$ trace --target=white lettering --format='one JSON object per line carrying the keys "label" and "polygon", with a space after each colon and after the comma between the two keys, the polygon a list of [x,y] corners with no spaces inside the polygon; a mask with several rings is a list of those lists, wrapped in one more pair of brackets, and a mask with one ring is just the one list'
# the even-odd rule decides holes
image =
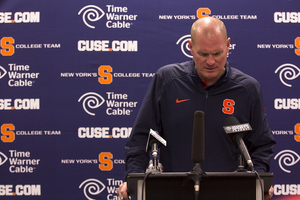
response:
{"label": "white lettering", "polygon": [[283,98],[283,99],[278,98],[274,100],[274,108],[278,110],[284,109],[285,110],[291,109],[293,110],[300,109],[300,99],[298,98],[286,98],[288,99]]}
{"label": "white lettering", "polygon": [[106,40],[79,40],[77,45],[78,51],[114,51],[119,52],[117,51],[128,52],[134,52],[138,51],[138,41],[119,41],[115,40],[111,42],[111,47],[109,47],[110,45],[110,41]]}
{"label": "white lettering", "polygon": [[274,22],[277,23],[300,23],[300,12],[275,12],[274,15]]}
{"label": "white lettering", "polygon": [[16,99],[13,101],[14,103],[15,104],[11,105],[12,99],[0,99],[0,110],[39,110],[40,108],[40,99]]}
{"label": "white lettering", "polygon": [[14,19],[12,19],[12,13],[10,12],[0,12],[0,23],[39,23],[40,21],[40,12],[18,12],[14,13]]}
{"label": "white lettering", "polygon": [[274,187],[274,195],[300,195],[300,184],[275,184]]}
{"label": "white lettering", "polygon": [[78,137],[81,138],[129,138],[129,137],[131,133],[132,127],[114,127],[111,129],[108,127],[79,127],[78,130]]}

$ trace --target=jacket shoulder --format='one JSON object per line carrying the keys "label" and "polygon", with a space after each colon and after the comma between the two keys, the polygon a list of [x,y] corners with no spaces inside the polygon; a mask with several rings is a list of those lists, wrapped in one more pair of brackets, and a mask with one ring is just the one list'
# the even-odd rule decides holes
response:
{"label": "jacket shoulder", "polygon": [[177,78],[179,78],[186,75],[191,73],[192,69],[193,63],[192,61],[186,61],[186,62],[170,64],[164,66],[158,69],[156,73],[157,78],[158,78],[164,81],[165,85],[166,84]]}
{"label": "jacket shoulder", "polygon": [[231,72],[230,79],[237,84],[239,84],[246,88],[248,90],[254,92],[254,91],[259,92],[260,90],[260,84],[256,79],[249,75],[235,68],[231,68]]}

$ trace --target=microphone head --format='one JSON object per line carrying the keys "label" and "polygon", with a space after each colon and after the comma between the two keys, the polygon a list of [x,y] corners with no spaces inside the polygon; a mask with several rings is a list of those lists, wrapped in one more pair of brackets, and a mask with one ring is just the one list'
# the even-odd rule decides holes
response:
{"label": "microphone head", "polygon": [[163,138],[160,136],[158,132],[151,129],[150,128],[148,139],[146,146],[146,152],[149,151],[151,151],[152,145],[153,143],[157,143],[158,145],[158,147],[165,146],[167,145],[167,141]]}
{"label": "microphone head", "polygon": [[230,116],[226,118],[224,122],[224,126],[239,125],[240,123],[237,119],[237,118],[233,116]]}
{"label": "microphone head", "polygon": [[224,125],[223,127],[226,133],[231,139],[235,146],[236,147],[238,147],[238,145],[235,138],[238,135],[240,135],[243,139],[249,134],[252,129],[249,123],[241,124],[240,123],[237,119],[237,118],[233,116],[230,116],[225,119]]}
{"label": "microphone head", "polygon": [[193,162],[196,163],[201,163],[204,161],[205,155],[205,142],[204,116],[204,112],[202,111],[196,111],[194,114],[193,136],[192,141],[192,153],[191,157]]}

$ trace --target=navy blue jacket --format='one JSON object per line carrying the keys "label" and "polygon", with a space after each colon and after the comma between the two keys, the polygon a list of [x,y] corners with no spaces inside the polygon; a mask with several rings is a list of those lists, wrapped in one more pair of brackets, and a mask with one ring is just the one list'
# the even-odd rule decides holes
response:
{"label": "navy blue jacket", "polygon": [[195,164],[191,160],[191,149],[193,129],[194,113],[198,110],[204,111],[205,115],[205,159],[201,166],[202,170],[206,172],[228,172],[235,171],[238,166],[238,160],[239,150],[235,147],[223,128],[225,119],[231,115],[235,116],[241,123],[250,123],[253,130],[249,133],[245,141],[253,161],[255,170],[259,172],[264,172],[269,171],[269,166],[271,158],[273,154],[272,148],[275,143],[268,124],[259,83],[253,78],[232,67],[227,62],[225,71],[222,77],[213,85],[206,88],[197,74],[195,68],[193,60],[181,63],[168,65],[159,69],[150,84],[133,127],[132,132],[126,146],[126,174],[131,173],[144,172],[149,163],[149,153],[145,152],[145,148],[150,128],[158,132],[167,142],[167,147],[160,148],[160,161],[162,164],[165,172],[186,172],[191,171]]}

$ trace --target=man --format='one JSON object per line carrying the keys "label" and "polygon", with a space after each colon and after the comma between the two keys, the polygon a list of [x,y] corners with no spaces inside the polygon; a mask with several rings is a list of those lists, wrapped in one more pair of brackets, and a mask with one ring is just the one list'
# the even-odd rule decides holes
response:
{"label": "man", "polygon": [[[164,171],[185,172],[191,171],[194,165],[191,160],[191,148],[194,112],[201,109],[205,114],[205,159],[201,166],[202,170],[206,172],[231,172],[237,169],[239,152],[223,129],[225,119],[229,116],[234,116],[242,123],[250,123],[253,130],[247,137],[245,141],[253,161],[255,170],[259,172],[269,172],[269,164],[273,153],[272,149],[275,143],[268,125],[267,118],[264,110],[262,97],[259,83],[253,78],[230,66],[227,62],[227,56],[231,40],[227,36],[226,28],[222,21],[211,17],[205,17],[196,21],[191,28],[191,41],[189,41],[189,47],[193,57],[192,61],[164,66],[158,70],[149,87],[133,128],[130,138],[126,145],[126,173],[132,173],[145,172],[149,161],[149,156],[145,149],[150,128],[158,132],[167,142],[167,147],[160,148],[160,161],[164,167]],[[126,181],[119,188],[118,195],[124,199],[128,199]],[[270,198],[274,192],[272,186],[266,198]]]}

